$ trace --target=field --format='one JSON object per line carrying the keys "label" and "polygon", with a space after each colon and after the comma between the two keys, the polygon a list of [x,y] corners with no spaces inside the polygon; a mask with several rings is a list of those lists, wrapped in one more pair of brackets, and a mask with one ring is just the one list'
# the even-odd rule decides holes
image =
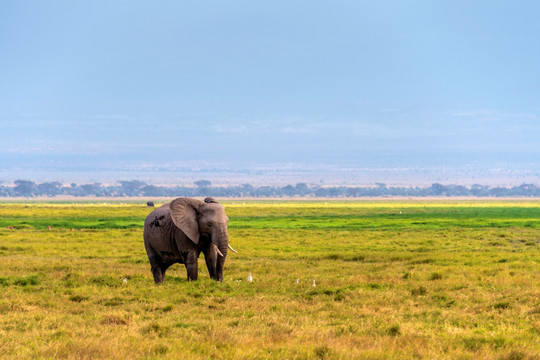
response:
{"label": "field", "polygon": [[[199,261],[199,281],[187,282],[184,266],[174,265],[168,272],[164,284],[156,286],[153,282],[142,240],[142,223],[151,209],[141,204],[0,203],[0,358],[17,359],[331,359],[540,359],[540,201],[470,201],[272,202],[224,202],[230,219],[229,232],[231,244],[240,253],[228,255],[223,284],[209,279],[202,255]],[[245,281],[251,271],[254,282]]]}

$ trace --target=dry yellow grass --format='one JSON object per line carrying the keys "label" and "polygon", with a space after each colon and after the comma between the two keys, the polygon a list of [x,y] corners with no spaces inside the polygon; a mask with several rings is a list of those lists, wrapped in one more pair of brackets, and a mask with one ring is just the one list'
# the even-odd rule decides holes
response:
{"label": "dry yellow grass", "polygon": [[[326,359],[425,359],[537,359],[540,355],[540,204],[536,202],[384,202],[296,203],[225,204],[230,218],[230,240],[240,254],[228,256],[224,283],[210,281],[200,258],[200,281],[187,283],[185,271],[179,264],[171,268],[163,285],[154,286],[142,242],[141,224],[150,209],[137,205],[1,205],[0,254],[0,357],[12,359],[178,359]],[[246,283],[247,272],[253,272],[254,282]]]}

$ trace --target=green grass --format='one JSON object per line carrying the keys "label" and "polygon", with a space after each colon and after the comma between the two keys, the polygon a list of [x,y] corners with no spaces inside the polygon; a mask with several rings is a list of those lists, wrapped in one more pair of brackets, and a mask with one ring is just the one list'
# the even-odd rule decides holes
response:
{"label": "green grass", "polygon": [[[473,228],[508,228],[513,227],[540,228],[540,208],[526,203],[505,202],[510,206],[503,206],[503,202],[491,203],[471,203],[466,206],[449,203],[439,206],[435,203],[381,203],[387,207],[371,207],[373,203],[334,202],[329,204],[309,202],[295,203],[284,204],[276,203],[252,204],[228,204],[233,217],[230,225],[231,229],[330,229],[351,230],[374,229],[444,229],[450,227]],[[16,226],[25,226],[37,229],[46,229],[50,226],[55,228],[108,229],[141,228],[150,209],[140,204],[122,205],[104,205],[36,204],[3,204],[0,208],[0,227]]]}
{"label": "green grass", "polygon": [[[199,262],[199,282],[187,282],[185,269],[177,264],[168,271],[164,285],[154,286],[142,240],[142,223],[151,209],[139,204],[90,204],[6,203],[0,207],[0,358],[77,359],[85,358],[140,359],[182,358],[253,359],[347,359],[351,358],[390,359],[394,358],[539,359],[540,350],[540,201],[483,202],[479,201],[254,202],[225,202],[230,221],[229,233],[232,246],[240,252],[227,258],[224,283],[209,281],[202,256]],[[253,274],[254,282],[245,282],[249,271]]]}

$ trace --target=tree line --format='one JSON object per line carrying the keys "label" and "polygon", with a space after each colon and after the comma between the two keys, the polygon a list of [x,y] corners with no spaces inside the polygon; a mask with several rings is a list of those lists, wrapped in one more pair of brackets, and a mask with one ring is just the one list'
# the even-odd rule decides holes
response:
{"label": "tree line", "polygon": [[79,184],[73,183],[67,186],[57,182],[36,183],[28,180],[17,180],[12,184],[5,184],[0,181],[0,197],[24,197],[28,198],[37,197],[73,196],[78,197],[204,197],[208,196],[219,197],[244,197],[267,198],[297,197],[304,198],[316,197],[321,198],[395,197],[426,197],[439,196],[454,197],[458,196],[473,197],[540,197],[540,188],[532,184],[526,184],[510,187],[493,187],[477,184],[471,186],[434,184],[425,187],[387,186],[379,182],[374,186],[324,186],[299,183],[295,185],[277,186],[255,186],[248,184],[228,186],[212,186],[211,182],[207,180],[195,181],[193,186],[158,186],[135,180],[118,181],[116,185],[104,185],[99,183]]}

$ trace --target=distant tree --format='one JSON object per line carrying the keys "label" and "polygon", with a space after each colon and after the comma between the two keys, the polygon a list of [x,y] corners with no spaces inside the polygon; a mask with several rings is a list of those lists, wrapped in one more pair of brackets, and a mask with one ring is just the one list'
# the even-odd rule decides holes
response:
{"label": "distant tree", "polygon": [[198,187],[195,191],[195,195],[204,197],[211,196],[215,196],[210,191],[211,182],[207,180],[202,179],[202,180],[195,181],[194,184]]}
{"label": "distant tree", "polygon": [[295,187],[295,191],[297,195],[304,196],[311,192],[307,184],[305,183],[297,183]]}
{"label": "distant tree", "polygon": [[431,192],[430,196],[431,195],[439,196],[446,195],[446,193],[447,187],[441,184],[437,183],[433,183],[430,188]]}
{"label": "distant tree", "polygon": [[351,187],[347,189],[347,197],[358,197],[359,195],[359,188],[355,187]]}
{"label": "distant tree", "polygon": [[470,194],[470,192],[468,188],[464,186],[460,185],[455,185],[453,186],[452,187],[452,196],[469,196]]}
{"label": "distant tree", "polygon": [[48,182],[37,184],[29,180],[19,180],[15,181],[13,185],[4,185],[0,181],[0,197],[7,197],[18,196],[31,197],[39,195],[54,196],[62,194],[77,196],[136,196],[189,197],[197,196],[232,197],[253,196],[257,197],[312,196],[320,197],[407,196],[415,197],[424,196],[481,196],[504,197],[515,196],[540,197],[540,187],[533,184],[523,184],[511,187],[493,187],[477,184],[467,187],[460,185],[444,185],[435,183],[428,187],[388,187],[382,183],[377,183],[371,187],[356,187],[308,185],[304,183],[298,183],[294,186],[288,185],[283,187],[263,186],[258,187],[248,184],[244,184],[237,186],[217,186],[211,187],[211,182],[207,180],[199,180],[193,183],[198,187],[166,186],[159,186],[149,185],[139,180],[123,181],[118,181],[119,185],[103,186],[99,183],[79,185],[73,183],[69,186],[63,187],[60,182]]}
{"label": "distant tree", "polygon": [[165,196],[185,196],[183,197],[197,196],[198,194],[199,189],[194,189],[190,187],[182,187],[178,186],[176,187],[166,188],[166,191],[167,195]]}
{"label": "distant tree", "polygon": [[491,189],[490,190],[490,195],[492,195],[496,197],[500,197],[508,195],[507,194],[508,189],[506,188],[500,187],[496,187]]}
{"label": "distant tree", "polygon": [[484,186],[479,184],[473,184],[470,189],[470,194],[474,196],[489,196],[489,190],[490,190],[488,186]]}
{"label": "distant tree", "polygon": [[[233,189],[231,189],[235,195],[239,196],[253,196],[255,192],[255,188],[252,185],[248,184],[243,184],[241,188],[236,191]],[[233,196],[235,196],[234,195],[230,194]]]}
{"label": "distant tree", "polygon": [[276,190],[274,187],[268,186],[264,186],[256,188],[254,192],[255,196],[260,197],[275,197],[276,195]]}
{"label": "distant tree", "polygon": [[327,189],[327,188],[320,187],[315,190],[315,196],[318,197],[327,197],[329,193]]}
{"label": "distant tree", "polygon": [[524,196],[529,197],[533,196],[538,195],[539,191],[539,187],[538,189],[534,184],[522,184],[522,185],[515,187],[511,189],[512,195],[519,196]]}
{"label": "distant tree", "polygon": [[140,194],[143,196],[167,196],[165,188],[151,185],[147,185],[140,189]]}
{"label": "distant tree", "polygon": [[9,197],[10,195],[10,191],[11,189],[3,185],[0,185],[0,197]]}
{"label": "distant tree", "polygon": [[80,186],[81,191],[78,196],[100,196],[105,195],[100,191],[101,185],[100,183],[94,183],[92,184],[85,184]]}
{"label": "distant tree", "polygon": [[26,180],[17,180],[13,183],[15,184],[14,191],[15,195],[27,197],[31,197],[35,195],[36,189],[36,185],[34,182]]}
{"label": "distant tree", "polygon": [[290,185],[285,185],[281,190],[282,195],[286,196],[291,197],[295,195],[295,189],[294,187]]}
{"label": "distant tree", "polygon": [[331,187],[327,189],[327,196],[330,197],[336,197],[345,196],[346,191],[345,190],[344,192],[345,188],[335,187]]}
{"label": "distant tree", "polygon": [[141,188],[142,188],[147,185],[146,183],[141,181],[136,180],[132,180],[130,181],[117,181],[120,183],[121,187],[121,191],[124,195],[131,196],[136,196],[141,195]]}
{"label": "distant tree", "polygon": [[54,196],[58,195],[60,192],[60,188],[62,184],[59,182],[46,182],[37,185],[37,190],[39,195]]}
{"label": "distant tree", "polygon": [[371,187],[366,189],[366,196],[370,196],[375,197],[383,195],[383,193],[386,189],[386,187],[378,186],[376,187]]}
{"label": "distant tree", "polygon": [[210,187],[212,183],[208,180],[200,179],[202,180],[195,181],[194,183],[197,187],[201,188],[205,188]]}

